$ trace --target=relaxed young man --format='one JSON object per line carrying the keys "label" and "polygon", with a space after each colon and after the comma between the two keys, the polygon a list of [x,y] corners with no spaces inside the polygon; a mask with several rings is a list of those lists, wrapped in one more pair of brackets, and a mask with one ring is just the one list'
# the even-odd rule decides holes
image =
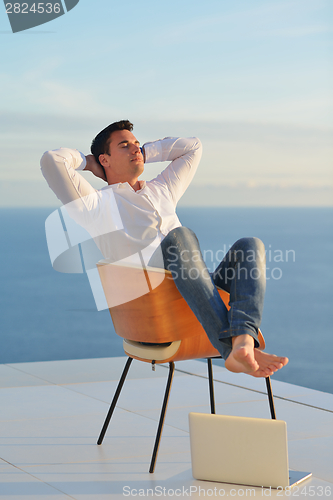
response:
{"label": "relaxed young man", "polygon": [[[124,259],[145,265],[160,266],[170,270],[177,287],[204,328],[211,342],[225,360],[225,367],[230,371],[247,373],[256,377],[267,377],[288,363],[288,359],[259,351],[258,329],[261,321],[265,289],[265,252],[263,243],[256,238],[244,238],[235,242],[211,277],[202,258],[198,241],[193,231],[182,226],[176,214],[176,205],[192,180],[201,158],[201,144],[197,138],[170,138],[148,143],[142,147],[132,132],[133,126],[127,119],[109,125],[94,138],[91,148],[92,154],[85,156],[78,151],[64,148],[45,153],[41,160],[42,172],[50,187],[65,205],[70,216],[90,233],[105,258],[115,262]],[[140,180],[145,164],[169,160],[169,165],[151,181]],[[85,170],[106,181],[107,185],[100,190],[94,189],[87,180],[79,174],[79,170]],[[230,312],[226,309],[215,286],[225,289],[230,295]]]}

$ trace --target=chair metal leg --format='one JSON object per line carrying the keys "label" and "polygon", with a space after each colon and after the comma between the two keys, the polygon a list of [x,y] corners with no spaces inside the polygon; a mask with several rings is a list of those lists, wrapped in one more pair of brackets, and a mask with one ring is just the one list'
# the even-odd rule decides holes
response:
{"label": "chair metal leg", "polygon": [[[160,441],[164,424],[165,417],[173,379],[174,371],[174,362],[169,362],[169,373],[166,388],[157,431],[149,472],[152,473],[154,472]],[[102,444],[106,432],[123,386],[131,364],[134,358],[128,357],[109,410],[99,437],[97,443],[98,445]],[[213,380],[212,362],[211,358],[207,358],[208,368],[211,413],[215,415],[215,404]],[[273,395],[271,385],[270,377],[265,377],[270,409],[272,419],[276,419]]]}
{"label": "chair metal leg", "polygon": [[119,382],[115,393],[108,413],[102,429],[99,437],[97,443],[98,445],[102,444],[102,442],[112,416],[114,410],[121,391],[124,383],[133,358],[129,357],[125,365],[121,378]]}
{"label": "chair metal leg", "polygon": [[271,385],[270,377],[269,376],[265,378],[266,382],[267,391],[268,395],[270,409],[272,419],[276,419],[276,416],[274,403],[272,390]]}
{"label": "chair metal leg", "polygon": [[212,360],[211,358],[207,358],[208,368],[209,384],[210,400],[211,410],[211,414],[215,414],[215,399],[214,394],[213,375],[212,364]]}
{"label": "chair metal leg", "polygon": [[169,373],[165,393],[164,399],[160,416],[159,424],[157,432],[150,466],[149,473],[153,473],[154,472],[157,455],[161,436],[163,428],[165,417],[167,407],[171,388],[173,378],[174,370],[174,362],[169,362]]}

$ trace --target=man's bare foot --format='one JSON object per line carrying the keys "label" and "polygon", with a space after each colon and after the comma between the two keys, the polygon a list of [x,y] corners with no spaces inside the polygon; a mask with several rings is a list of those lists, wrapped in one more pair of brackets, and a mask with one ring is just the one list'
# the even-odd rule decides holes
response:
{"label": "man's bare foot", "polygon": [[269,354],[254,348],[254,339],[249,335],[245,334],[232,338],[233,347],[231,352],[225,362],[225,366],[229,371],[239,373],[246,373],[255,377],[265,377],[270,376],[275,372],[280,369],[288,363],[288,358]]}

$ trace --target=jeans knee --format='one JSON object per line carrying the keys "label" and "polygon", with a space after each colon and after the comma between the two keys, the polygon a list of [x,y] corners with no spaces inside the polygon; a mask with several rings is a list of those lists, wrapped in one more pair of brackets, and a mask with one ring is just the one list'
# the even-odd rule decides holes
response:
{"label": "jeans knee", "polygon": [[178,245],[190,240],[198,242],[197,238],[194,232],[190,229],[186,227],[182,226],[181,226],[171,230],[168,234],[165,239],[170,245]]}
{"label": "jeans knee", "polygon": [[202,257],[198,240],[195,234],[191,229],[182,226],[171,230],[161,243],[164,259],[169,263],[177,264],[179,266],[189,266],[191,262],[197,267],[202,261]]}
{"label": "jeans knee", "polygon": [[256,237],[246,237],[239,239],[235,244],[236,246],[241,248],[245,250],[249,248],[250,249],[258,249],[261,253],[261,251],[265,251],[264,243],[258,238]]}
{"label": "jeans knee", "polygon": [[251,245],[257,249],[260,253],[265,252],[265,247],[263,241],[256,237],[251,237],[250,239],[249,237],[250,243]]}
{"label": "jeans knee", "polygon": [[234,246],[235,248],[235,255],[238,257],[237,260],[241,260],[241,254],[246,261],[250,254],[253,261],[259,259],[259,261],[264,262],[265,260],[265,247],[263,242],[259,238],[255,237],[245,237],[238,240],[237,241]]}
{"label": "jeans knee", "polygon": [[266,259],[266,255],[265,246],[263,242],[259,238],[255,237],[251,238],[253,241],[252,240],[253,245],[255,248],[258,256],[261,261],[265,261]]}

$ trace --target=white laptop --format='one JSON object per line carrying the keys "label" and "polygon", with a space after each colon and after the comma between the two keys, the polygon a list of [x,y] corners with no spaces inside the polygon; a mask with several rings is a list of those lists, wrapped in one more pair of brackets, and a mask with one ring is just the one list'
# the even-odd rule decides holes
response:
{"label": "white laptop", "polygon": [[192,466],[192,474],[195,479],[273,488],[293,486],[310,477],[312,473],[290,471],[288,467],[288,455],[286,422],[280,420],[251,418],[199,413],[190,413],[189,418]]}

